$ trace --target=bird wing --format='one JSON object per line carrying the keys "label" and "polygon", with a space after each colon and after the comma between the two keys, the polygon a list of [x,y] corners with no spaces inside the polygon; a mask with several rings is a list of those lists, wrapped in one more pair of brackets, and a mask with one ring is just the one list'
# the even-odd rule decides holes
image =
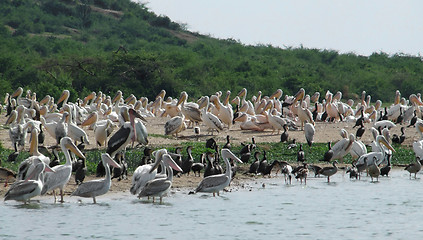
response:
{"label": "bird wing", "polygon": [[110,154],[116,151],[117,150],[128,141],[128,137],[130,134],[131,129],[129,127],[125,127],[125,125],[124,125],[109,139],[108,144],[107,150],[106,152]]}
{"label": "bird wing", "polygon": [[82,183],[71,195],[72,196],[88,197],[92,197],[92,193],[100,190],[104,187],[105,181],[105,179],[101,179],[99,180],[95,180],[87,182]]}
{"label": "bird wing", "polygon": [[178,116],[174,117],[168,121],[166,123],[164,127],[165,129],[165,134],[168,135],[172,134],[180,128],[182,123],[183,123],[183,119],[184,118]]}
{"label": "bird wing", "polygon": [[38,184],[36,181],[32,180],[26,181],[26,182],[24,180],[16,182],[12,185],[5,195],[5,200],[12,199],[13,199],[22,195],[30,193],[34,191],[38,185]]}
{"label": "bird wing", "polygon": [[214,187],[224,184],[228,179],[228,176],[227,176],[223,174],[218,174],[220,175],[215,175],[209,176],[203,179],[198,186],[195,191],[196,192],[201,191],[202,189]]}
{"label": "bird wing", "polygon": [[147,183],[140,193],[139,195],[140,197],[149,196],[156,194],[161,193],[167,190],[171,187],[172,183],[172,182],[164,178],[160,178],[162,179],[154,179],[148,182]]}
{"label": "bird wing", "polygon": [[61,186],[64,186],[69,180],[71,176],[72,172],[72,167],[70,166],[63,165],[59,165],[52,168],[56,171],[54,172],[49,172],[45,175],[43,188],[41,193],[42,195],[51,190],[53,190]]}

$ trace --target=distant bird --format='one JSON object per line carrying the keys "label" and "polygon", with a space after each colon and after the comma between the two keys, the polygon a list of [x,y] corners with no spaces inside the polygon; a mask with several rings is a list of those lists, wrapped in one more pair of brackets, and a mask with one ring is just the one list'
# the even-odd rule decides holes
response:
{"label": "distant bird", "polygon": [[401,134],[399,137],[397,134],[393,134],[392,141],[394,143],[398,144],[402,144],[404,142],[405,138],[405,128],[403,127],[401,127]]}
{"label": "distant bird", "polygon": [[260,159],[259,168],[258,166],[258,171],[256,172],[261,173],[264,175],[265,172],[268,165],[267,157],[266,155],[266,151],[263,150],[263,156],[261,161]]}
{"label": "distant bird", "polygon": [[243,163],[248,163],[250,159],[251,156],[252,146],[251,144],[246,144],[248,145],[245,145],[243,149],[242,149],[240,154],[241,154],[240,158]]}
{"label": "distant bird", "polygon": [[191,169],[194,173],[194,176],[198,176],[196,174],[197,172],[199,177],[200,177],[200,173],[204,168],[204,162],[206,155],[204,152],[202,155],[201,153],[201,161],[199,163],[195,163],[195,162],[192,164]]}
{"label": "distant bird", "polygon": [[368,174],[370,175],[372,183],[374,181],[373,178],[376,178],[378,182],[378,177],[379,177],[381,173],[379,168],[377,164],[376,165],[377,160],[375,156],[372,163],[372,164],[368,166]]}
{"label": "distant bird", "polygon": [[84,181],[86,175],[87,169],[85,162],[85,159],[78,159],[75,165],[76,169],[75,174],[75,182],[78,186],[79,185]]}
{"label": "distant bird", "polygon": [[227,149],[231,150],[230,136],[228,134],[226,137],[227,142],[226,143],[222,148],[223,149]]}
{"label": "distant bird", "polygon": [[396,120],[396,124],[402,124],[403,120],[404,120],[404,116],[402,107],[400,107],[400,114],[397,118]]}
{"label": "distant bird", "polygon": [[359,174],[358,173],[357,168],[353,166],[354,167],[349,167],[346,172],[347,173],[349,173],[350,179],[353,178],[358,179]]}
{"label": "distant bird", "polygon": [[285,184],[291,184],[292,182],[292,166],[288,165],[290,164],[285,164],[281,169],[281,173],[284,174]]}
{"label": "distant bird", "polygon": [[301,185],[304,178],[304,182],[306,186],[307,177],[308,173],[309,172],[307,167],[307,163],[303,163],[303,168],[300,169],[297,173],[295,178],[301,180]]}
{"label": "distant bird", "polygon": [[249,173],[257,174],[260,163],[260,161],[258,157],[260,155],[260,151],[259,153],[258,151],[254,153],[254,157],[255,161],[252,163],[251,164],[249,169]]}
{"label": "distant bird", "polygon": [[300,144],[299,147],[299,149],[297,153],[297,162],[304,162],[305,160],[305,154],[302,147],[302,144]]}
{"label": "distant bird", "polygon": [[310,123],[305,123],[304,128],[305,137],[307,142],[310,147],[312,146],[313,140],[315,134],[315,130],[314,126]]}
{"label": "distant bird", "polygon": [[5,179],[5,182],[4,187],[7,187],[8,186],[8,182],[10,178],[16,178],[16,173],[13,171],[9,169],[2,167],[0,167],[0,177],[1,179]]}
{"label": "distant bird", "polygon": [[284,131],[281,135],[281,139],[280,142],[286,142],[288,140],[289,134],[287,130],[287,124],[284,124],[283,127]]}
{"label": "distant bird", "polygon": [[391,154],[387,154],[387,165],[381,168],[380,169],[380,174],[381,176],[385,176],[386,175],[387,177],[392,167],[391,166],[391,159],[392,155]]}
{"label": "distant bird", "polygon": [[328,149],[325,153],[322,160],[318,160],[321,161],[329,162],[332,159],[333,155],[334,154],[332,149],[331,148],[331,142],[328,142]]}
{"label": "distant bird", "polygon": [[288,145],[287,149],[292,149],[297,147],[296,140],[297,139],[293,139],[291,144]]}
{"label": "distant bird", "polygon": [[362,126],[364,118],[363,107],[360,109],[361,114],[361,118],[360,116],[356,121],[355,126],[354,124],[353,128],[360,126]]}
{"label": "distant bird", "polygon": [[414,114],[411,120],[410,119],[410,124],[406,127],[410,127],[413,126],[414,128],[415,123],[416,125],[417,119],[418,119],[416,114],[416,110],[414,110]]}
{"label": "distant bird", "polygon": [[321,174],[319,173],[322,168],[320,166],[316,165],[309,164],[307,165],[308,169],[313,171],[315,175],[314,177],[316,177]]}
{"label": "distant bird", "polygon": [[332,167],[326,167],[322,168],[320,172],[319,173],[325,176],[327,176],[328,182],[329,184],[330,180],[330,177],[336,173],[338,169],[336,165],[338,162],[335,160],[332,165]]}
{"label": "distant bird", "polygon": [[205,148],[206,146],[206,148],[215,149],[215,147],[217,144],[215,139],[213,138],[209,138],[206,142]]}
{"label": "distant bird", "polygon": [[192,152],[193,146],[188,146],[186,150],[187,154],[187,157],[182,160],[182,163],[180,167],[182,170],[182,174],[186,174],[189,175],[192,166],[194,162],[193,155],[192,157]]}
{"label": "distant bird", "polygon": [[364,125],[362,120],[362,122],[360,124],[360,128],[358,128],[356,132],[356,136],[357,138],[361,138],[363,135],[365,131]]}
{"label": "distant bird", "polygon": [[420,159],[419,157],[416,157],[416,161],[415,163],[411,163],[405,167],[405,171],[406,169],[410,174],[410,180],[411,178],[411,174],[413,173],[415,174],[415,178],[416,178],[416,174],[421,170],[421,166]]}

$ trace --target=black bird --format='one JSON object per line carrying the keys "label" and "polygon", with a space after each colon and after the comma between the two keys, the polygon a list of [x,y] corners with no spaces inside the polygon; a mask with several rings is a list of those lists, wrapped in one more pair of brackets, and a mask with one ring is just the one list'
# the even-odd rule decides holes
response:
{"label": "black bird", "polygon": [[38,143],[41,145],[43,145],[45,140],[45,135],[43,130],[43,126],[41,124],[40,127],[40,131],[38,135]]}
{"label": "black bird", "polygon": [[[51,168],[55,166],[60,164],[60,159],[58,153],[57,146],[54,146],[52,150],[53,154],[53,158],[50,162],[49,167],[51,167]],[[72,166],[72,171],[74,171],[74,169]]]}
{"label": "black bird", "polygon": [[316,165],[312,165],[308,164],[307,166],[310,171],[311,169],[314,173],[316,178],[318,176],[320,171],[322,168],[320,166]]}
{"label": "black bird", "polygon": [[316,121],[318,114],[318,104],[316,101],[315,106],[315,108],[312,113],[313,122],[314,121]]}
{"label": "black bird", "polygon": [[298,170],[296,175],[295,177],[296,179],[300,179],[301,181],[301,185],[302,183],[303,178],[305,182],[305,186],[306,184],[308,173],[309,171],[308,170],[307,163],[303,163],[303,168],[302,168]]}
{"label": "black bird", "polygon": [[246,144],[248,152],[243,152],[245,153],[241,154],[240,159],[243,163],[248,163],[251,157],[251,146],[249,143],[247,146]]}
{"label": "black bird", "polygon": [[301,143],[298,151],[297,154],[297,162],[304,162],[305,160],[305,154],[302,148],[302,144]]}
{"label": "black bird", "polygon": [[188,146],[186,150],[187,152],[187,157],[183,159],[181,167],[182,171],[183,170],[182,174],[187,174],[188,176],[191,170],[192,164],[193,166],[194,160],[192,154],[192,146]]}
{"label": "black bird", "polygon": [[232,150],[231,149],[230,136],[228,135],[227,134],[226,140],[227,140],[226,144],[221,148],[226,149]]}
{"label": "black bird", "polygon": [[363,106],[361,109],[361,115],[356,121],[355,125],[353,127],[354,129],[357,125],[358,128],[358,126],[362,126],[363,124],[364,117]]}
{"label": "black bird", "polygon": [[392,156],[391,154],[387,154],[387,165],[381,168],[380,169],[380,174],[381,176],[385,176],[386,175],[387,177],[392,167],[391,166],[391,156]]}
{"label": "black bird", "polygon": [[272,164],[268,164],[262,172],[263,177],[264,176],[269,175],[269,177],[274,166],[276,166],[278,163],[279,167],[281,167],[281,163],[277,160],[276,159],[273,163],[272,161]]}
{"label": "black bird", "polygon": [[[176,164],[180,167],[182,164],[182,148],[180,147],[176,147],[175,150],[175,154],[168,154],[171,155]],[[174,169],[172,169],[173,171],[173,175],[176,176],[178,175],[179,177],[178,173],[180,173],[180,172]]]}
{"label": "black bird", "polygon": [[398,124],[402,125],[403,120],[404,118],[404,116],[403,111],[401,106],[400,108],[400,114],[397,118],[396,120],[396,124]]}
{"label": "black bird", "polygon": [[200,163],[193,163],[191,167],[191,169],[194,173],[194,176],[198,176],[196,174],[198,171],[198,175],[200,178],[200,173],[202,169],[203,171],[204,165],[204,163],[206,155],[207,154],[203,153],[201,155],[201,159]]}
{"label": "black bird", "polygon": [[87,170],[85,162],[85,159],[78,159],[75,165],[76,166],[75,177],[75,182],[78,186],[79,185],[84,181],[86,174]]}
{"label": "black bird", "polygon": [[143,151],[144,155],[141,160],[140,164],[138,165],[140,166],[151,163],[152,158],[152,154],[153,150],[149,147],[146,146]]}
{"label": "black bird", "polygon": [[15,141],[14,146],[14,152],[9,155],[7,161],[10,162],[15,162],[19,154],[18,150],[17,149],[17,144]]}
{"label": "black bird", "polygon": [[328,142],[328,149],[325,153],[322,160],[318,160],[321,161],[329,162],[332,158],[334,153],[332,149],[331,148],[331,142]]}
{"label": "black bird", "polygon": [[358,179],[359,174],[358,173],[357,168],[353,166],[354,167],[348,168],[349,169],[345,172],[350,174],[350,178],[353,178]]}
{"label": "black bird", "polygon": [[240,150],[239,154],[242,155],[246,153],[247,153],[251,152],[252,148],[251,150],[251,144],[246,144],[242,143],[240,144],[244,147]]}
{"label": "black bird", "polygon": [[289,134],[287,130],[287,124],[285,124],[283,125],[284,131],[281,135],[281,141],[279,142],[286,142],[288,139]]}
{"label": "black bird", "polygon": [[235,120],[239,115],[239,107],[240,106],[236,105],[235,110],[233,113],[233,124],[235,124]]}
{"label": "black bird", "polygon": [[358,128],[356,132],[356,136],[357,138],[361,138],[363,135],[365,131],[364,125],[362,120],[360,123],[360,128]]}
{"label": "black bird", "polygon": [[251,164],[249,169],[249,173],[252,173],[257,174],[259,168],[260,162],[259,158],[258,157],[260,154],[260,152],[255,152],[254,155],[255,161]]}
{"label": "black bird", "polygon": [[401,134],[399,137],[397,134],[393,134],[392,141],[394,143],[398,144],[402,144],[404,142],[405,138],[405,128],[403,127],[401,127]]}
{"label": "black bird", "polygon": [[325,110],[322,114],[321,119],[322,122],[325,122],[328,116],[327,112]]}
{"label": "black bird", "polygon": [[382,116],[382,120],[388,120],[387,106],[386,108],[385,106],[384,111],[384,115]]}
{"label": "black bird", "polygon": [[215,149],[215,147],[217,144],[214,138],[211,138],[207,140],[206,143],[206,148]]}
{"label": "black bird", "polygon": [[214,170],[212,165],[212,161],[211,160],[213,156],[213,153],[209,152],[207,152],[205,157],[206,163],[206,164],[203,176],[205,179],[208,176],[214,175]]}
{"label": "black bird", "polygon": [[410,119],[410,124],[406,127],[410,127],[413,126],[414,127],[417,121],[416,109],[415,111],[414,109],[414,114],[411,120]]}
{"label": "black bird", "polygon": [[288,145],[287,149],[297,148],[295,147],[297,147],[296,143],[296,139],[293,139],[291,144]]}
{"label": "black bird", "polygon": [[267,167],[268,167],[269,164],[268,164],[267,160],[266,151],[263,150],[263,157],[259,164],[258,173],[262,173],[264,175],[265,172]]}

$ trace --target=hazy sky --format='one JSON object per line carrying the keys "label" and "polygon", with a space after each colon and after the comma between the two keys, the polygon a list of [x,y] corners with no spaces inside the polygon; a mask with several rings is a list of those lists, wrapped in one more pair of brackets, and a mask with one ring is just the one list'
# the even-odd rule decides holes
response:
{"label": "hazy sky", "polygon": [[207,1],[199,0],[137,0],[146,4],[149,9],[159,15],[166,15],[173,21],[187,25],[188,30],[224,39],[232,38],[246,44],[268,44],[281,47],[298,47],[302,44],[306,48],[330,49],[345,53],[350,52],[367,56],[374,52],[385,52],[389,54],[402,53],[413,55],[423,55],[423,0],[294,0],[290,1],[284,0],[211,0]]}

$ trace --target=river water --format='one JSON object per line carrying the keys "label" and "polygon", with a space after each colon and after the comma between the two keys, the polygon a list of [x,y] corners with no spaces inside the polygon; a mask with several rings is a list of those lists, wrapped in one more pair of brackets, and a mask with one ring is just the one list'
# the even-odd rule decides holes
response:
{"label": "river water", "polygon": [[423,189],[420,175],[415,179],[410,179],[408,172],[401,170],[391,171],[392,176],[380,178],[379,182],[372,183],[367,176],[358,181],[352,180],[341,171],[331,178],[331,183],[327,183],[325,178],[309,178],[305,186],[294,180],[292,186],[285,185],[282,177],[262,178],[247,183],[241,188],[232,188],[230,192],[221,193],[220,197],[214,197],[210,194],[187,195],[189,190],[178,191],[174,190],[170,196],[164,198],[164,203],[160,204],[138,199],[128,193],[115,193],[97,197],[97,204],[92,204],[92,199],[82,199],[67,196],[64,204],[53,204],[52,197],[41,197],[27,205],[18,202],[10,201],[0,203],[0,239],[47,239],[51,238],[68,239],[224,239],[387,239],[423,239],[423,223],[422,204]]}

